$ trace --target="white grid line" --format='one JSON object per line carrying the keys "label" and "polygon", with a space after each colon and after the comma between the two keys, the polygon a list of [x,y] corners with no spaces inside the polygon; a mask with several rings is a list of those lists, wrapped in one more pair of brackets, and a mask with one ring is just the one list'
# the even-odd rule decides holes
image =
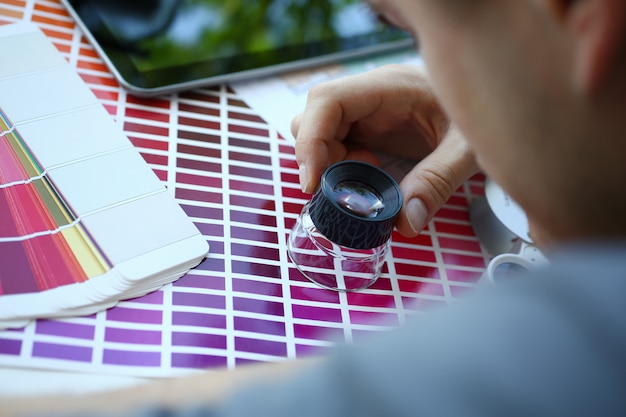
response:
{"label": "white grid line", "polygon": [[[228,152],[228,145],[229,135],[227,123],[220,123],[220,135],[222,147],[222,159],[223,193],[223,199],[224,249],[224,256],[226,260],[224,263],[224,271],[225,277],[224,281],[226,294],[232,294],[232,265],[228,260],[231,255],[230,235],[230,209],[229,196],[230,192],[229,181],[229,162],[227,158]],[[226,297],[225,315],[226,321],[226,329],[230,332],[227,336],[227,351],[226,353],[227,365],[231,369],[235,367],[236,352],[235,348],[234,325],[234,308],[233,297]],[[226,116],[227,112],[227,100],[225,94],[220,94],[220,115]],[[220,92],[224,92],[226,87],[220,86]]]}
{"label": "white grid line", "polygon": [[291,297],[289,277],[289,264],[286,241],[288,232],[285,225],[282,196],[282,190],[280,182],[281,174],[280,159],[277,157],[278,153],[279,140],[278,135],[275,129],[270,128],[270,154],[272,154],[272,171],[275,184],[274,191],[277,230],[278,236],[279,262],[281,274],[284,310],[284,319],[287,342],[287,357],[292,358],[296,357],[296,347],[293,322],[292,300]]}

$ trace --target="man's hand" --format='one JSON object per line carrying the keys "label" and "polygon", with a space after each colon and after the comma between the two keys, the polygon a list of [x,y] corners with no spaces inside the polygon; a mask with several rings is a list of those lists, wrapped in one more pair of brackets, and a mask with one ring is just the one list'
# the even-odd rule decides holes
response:
{"label": "man's hand", "polygon": [[362,74],[321,84],[310,90],[305,111],[292,121],[292,131],[296,139],[296,158],[300,168],[300,181],[303,191],[311,193],[317,188],[322,172],[332,163],[347,159],[355,159],[377,164],[373,151],[421,161],[399,183],[404,195],[404,202],[397,226],[400,233],[410,237],[417,235],[427,224],[430,219],[464,181],[478,171],[478,166],[461,133],[452,125],[437,101],[427,77],[422,69],[410,66],[390,65]]}

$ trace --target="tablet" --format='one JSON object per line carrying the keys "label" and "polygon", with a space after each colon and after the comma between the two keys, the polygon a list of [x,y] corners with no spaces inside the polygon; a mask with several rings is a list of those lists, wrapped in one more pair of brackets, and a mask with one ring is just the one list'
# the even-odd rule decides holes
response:
{"label": "tablet", "polygon": [[233,82],[360,56],[367,54],[408,47],[413,43],[411,37],[406,33],[382,24],[362,0],[62,0],[85,34],[123,87],[136,95],[155,95],[226,82]]}

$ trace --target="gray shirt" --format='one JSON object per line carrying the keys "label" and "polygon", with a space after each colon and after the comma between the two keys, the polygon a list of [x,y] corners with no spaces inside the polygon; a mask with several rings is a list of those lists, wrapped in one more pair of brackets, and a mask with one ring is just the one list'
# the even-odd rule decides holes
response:
{"label": "gray shirt", "polygon": [[[481,286],[470,295],[442,309],[418,314],[410,323],[398,330],[380,334],[358,345],[338,347],[327,363],[283,383],[251,387],[237,394],[215,411],[199,406],[170,412],[176,416],[280,417],[285,416],[522,416],[626,416],[626,244],[568,247],[552,254],[551,266],[528,276],[516,277],[497,285]],[[164,410],[149,410],[146,416],[167,415]]]}

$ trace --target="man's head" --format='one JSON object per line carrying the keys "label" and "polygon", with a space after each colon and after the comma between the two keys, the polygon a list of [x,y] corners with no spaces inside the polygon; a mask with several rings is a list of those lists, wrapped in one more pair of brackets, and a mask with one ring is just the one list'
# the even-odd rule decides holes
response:
{"label": "man's head", "polygon": [[413,33],[416,37],[440,101],[452,119],[462,129],[484,170],[517,200],[527,212],[535,239],[545,244],[574,239],[626,236],[626,0],[371,0],[372,5],[392,23]]}

